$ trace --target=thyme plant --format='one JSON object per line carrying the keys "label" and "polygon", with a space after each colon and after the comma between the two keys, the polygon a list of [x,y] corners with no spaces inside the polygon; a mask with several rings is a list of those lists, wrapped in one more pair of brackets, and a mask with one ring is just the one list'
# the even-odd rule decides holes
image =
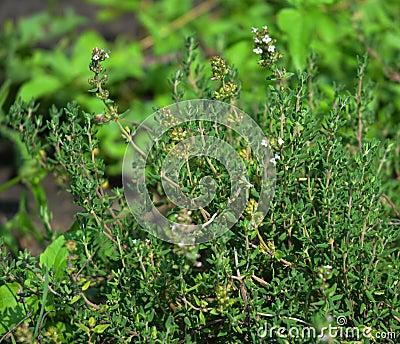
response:
{"label": "thyme plant", "polygon": [[[38,169],[55,174],[81,208],[72,227],[63,234],[49,231],[49,244],[38,258],[25,251],[14,257],[3,246],[0,267],[0,341],[26,343],[135,343],[260,343],[264,342],[293,343],[355,343],[395,342],[400,333],[399,288],[399,213],[384,190],[389,182],[384,171],[397,160],[392,142],[381,143],[366,133],[372,119],[369,105],[373,98],[373,87],[366,80],[367,60],[360,59],[355,92],[346,91],[338,87],[332,96],[325,94],[319,87],[315,60],[310,58],[309,69],[296,75],[286,71],[281,54],[267,28],[253,28],[255,61],[265,75],[265,83],[257,86],[265,89],[265,99],[260,99],[258,104],[246,104],[246,99],[240,99],[240,77],[234,67],[218,55],[211,58],[211,76],[203,66],[208,63],[197,56],[198,47],[193,37],[186,41],[186,54],[180,67],[170,80],[172,100],[175,104],[196,97],[242,107],[264,132],[266,138],[257,143],[272,150],[267,163],[276,170],[275,195],[271,198],[267,215],[255,225],[254,220],[260,197],[261,165],[249,144],[228,128],[210,121],[184,122],[166,131],[150,154],[146,168],[146,185],[153,202],[165,216],[178,224],[200,224],[210,221],[232,198],[229,172],[218,160],[205,156],[190,157],[179,171],[179,188],[192,197],[200,196],[199,181],[211,174],[215,181],[215,197],[210,205],[193,210],[178,207],[166,197],[162,185],[161,162],[182,141],[202,132],[224,141],[237,152],[246,169],[250,185],[243,213],[225,234],[196,245],[171,244],[155,237],[142,228],[131,212],[122,187],[109,188],[97,137],[99,126],[117,126],[127,144],[132,144],[140,124],[119,109],[106,85],[113,72],[106,73],[105,66],[112,53],[96,47],[88,57],[93,75],[89,80],[91,90],[104,104],[104,113],[85,113],[75,101],[62,109],[50,108],[48,114],[39,114],[34,102],[17,101],[9,110],[7,120],[20,136]],[[159,122],[174,121],[173,116],[156,108]],[[42,213],[42,221],[48,221],[48,214]]]}

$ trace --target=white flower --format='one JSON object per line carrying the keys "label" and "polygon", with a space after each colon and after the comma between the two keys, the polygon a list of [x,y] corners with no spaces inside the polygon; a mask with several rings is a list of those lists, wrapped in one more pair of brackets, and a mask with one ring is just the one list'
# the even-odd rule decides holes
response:
{"label": "white flower", "polygon": [[261,27],[264,29],[262,30],[268,30],[268,27],[266,26]]}
{"label": "white flower", "polygon": [[278,143],[281,147],[284,143],[284,140],[280,137],[278,139]]}
{"label": "white flower", "polygon": [[270,162],[274,165],[276,165],[277,160],[280,160],[280,156],[277,154],[276,153],[274,157],[270,159]]}
{"label": "white flower", "polygon": [[92,59],[95,61],[99,60],[99,58],[98,54],[94,54],[96,55],[93,55]]}
{"label": "white flower", "polygon": [[107,52],[105,55],[106,60],[107,59],[109,58],[109,54]]}
{"label": "white flower", "polygon": [[274,52],[275,50],[275,46],[274,45],[270,45],[268,48],[268,52]]}
{"label": "white flower", "polygon": [[132,242],[134,245],[137,243],[137,239],[133,239]]}
{"label": "white flower", "polygon": [[257,33],[258,32],[258,28],[252,27],[252,31],[253,33]]}
{"label": "white flower", "polygon": [[170,227],[173,232],[176,228],[176,224],[171,224]]}
{"label": "white flower", "polygon": [[254,47],[253,52],[257,54],[262,54],[263,52],[263,50],[259,47],[255,48]]}
{"label": "white flower", "polygon": [[268,143],[267,139],[262,139],[261,144],[262,146],[267,147],[268,147]]}
{"label": "white flower", "polygon": [[256,36],[254,39],[255,44],[256,43],[260,43],[260,41]]}
{"label": "white flower", "polygon": [[262,39],[262,41],[266,44],[270,43],[272,41],[271,37],[268,36],[270,35],[265,35]]}

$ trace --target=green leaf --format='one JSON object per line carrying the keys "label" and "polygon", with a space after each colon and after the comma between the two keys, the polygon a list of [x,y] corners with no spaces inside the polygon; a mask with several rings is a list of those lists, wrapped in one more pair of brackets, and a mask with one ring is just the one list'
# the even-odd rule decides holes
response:
{"label": "green leaf", "polygon": [[373,302],[375,302],[375,300],[371,292],[366,290],[365,293],[370,301]]}
{"label": "green leaf", "polygon": [[19,322],[23,318],[25,313],[22,304],[18,304],[16,294],[21,287],[15,282],[12,283],[8,283],[0,287],[0,335],[4,334],[11,328]]}
{"label": "green leaf", "polygon": [[170,328],[172,324],[172,318],[170,315],[167,319],[167,320],[165,324],[166,328]]}
{"label": "green leaf", "polygon": [[95,333],[99,333],[99,334],[104,332],[110,325],[111,324],[100,324],[96,326],[93,330]]}
{"label": "green leaf", "polygon": [[330,297],[331,297],[335,294],[337,286],[337,283],[334,283],[326,292],[329,296]]}
{"label": "green leaf", "polygon": [[[225,54],[226,58],[232,65],[239,66],[246,66],[248,67],[252,65],[252,64],[256,64],[256,59],[255,61],[254,57],[251,52],[252,48],[249,45],[247,41],[243,40],[238,42],[231,45],[227,50]],[[254,58],[249,58],[250,56]]]}
{"label": "green leaf", "polygon": [[340,295],[335,295],[330,298],[331,301],[337,301],[343,298],[344,295],[342,294],[338,294]]}
{"label": "green leaf", "polygon": [[40,256],[40,267],[46,267],[50,270],[54,270],[56,278],[61,278],[65,274],[66,266],[66,261],[68,253],[68,249],[64,246],[65,242],[65,237],[62,235],[49,245],[46,249]]}
{"label": "green leaf", "polygon": [[279,260],[280,259],[286,256],[284,252],[280,250],[276,250],[274,256],[275,254],[275,258]]}
{"label": "green leaf", "polygon": [[203,312],[200,312],[199,314],[200,324],[205,325],[206,323],[206,322]]}
{"label": "green leaf", "polygon": [[86,291],[89,287],[91,283],[91,281],[88,281],[83,285],[82,290],[82,291]]}
{"label": "green leaf", "polygon": [[89,334],[90,332],[90,330],[86,325],[78,323],[76,325],[86,333]]}
{"label": "green leaf", "polygon": [[70,303],[71,304],[73,304],[80,299],[81,296],[79,295],[75,295],[72,299]]}
{"label": "green leaf", "polygon": [[0,312],[3,312],[7,307],[12,308],[16,306],[17,304],[16,298],[16,294],[20,287],[19,286],[16,282],[12,283],[9,283],[0,287]]}
{"label": "green leaf", "polygon": [[[144,75],[144,70],[142,66],[144,60],[140,45],[138,42],[127,42],[124,40],[118,40],[117,45],[114,51],[112,52],[110,62],[110,69],[113,68],[113,82],[124,80],[129,77],[139,78]],[[122,68],[119,66],[126,66],[126,68]]]}
{"label": "green leaf", "polygon": [[19,92],[18,96],[22,98],[22,100],[28,101],[34,98],[39,98],[46,95],[53,94],[61,88],[62,82],[57,78],[53,76],[49,75],[42,74],[38,74],[31,80],[25,83],[21,88]]}
{"label": "green leaf", "polygon": [[94,317],[90,317],[88,323],[89,327],[92,328],[95,326],[96,322],[95,318]]}
{"label": "green leaf", "polygon": [[190,321],[188,317],[185,317],[184,320],[185,324],[189,327],[191,327],[192,326]]}
{"label": "green leaf", "polygon": [[74,46],[70,63],[73,65],[67,70],[73,76],[81,78],[84,76],[90,77],[90,73],[87,65],[90,61],[90,55],[92,50],[94,46],[98,46],[99,48],[103,48],[107,50],[106,44],[102,36],[96,32],[92,31],[86,31],[80,35],[76,41]]}
{"label": "green leaf", "polygon": [[311,23],[308,15],[302,11],[291,8],[285,8],[278,13],[278,24],[281,30],[287,34],[288,38],[289,51],[295,67],[298,71],[304,69],[309,52],[309,46],[310,48],[312,30],[313,28],[311,24],[313,19],[311,17]]}

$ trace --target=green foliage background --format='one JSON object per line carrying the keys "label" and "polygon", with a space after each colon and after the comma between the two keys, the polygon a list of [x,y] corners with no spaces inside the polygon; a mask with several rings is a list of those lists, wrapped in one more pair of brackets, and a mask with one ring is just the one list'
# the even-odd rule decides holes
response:
{"label": "green foliage background", "polygon": [[[6,22],[1,36],[0,61],[0,79],[9,95],[7,105],[18,95],[26,100],[39,99],[43,107],[54,104],[63,106],[66,102],[75,99],[88,111],[102,112],[102,106],[86,93],[85,76],[89,77],[86,65],[86,54],[95,44],[112,50],[113,58],[107,68],[113,75],[111,80],[113,93],[123,109],[130,109],[130,118],[140,120],[150,113],[154,105],[165,106],[171,102],[168,80],[174,71],[186,37],[195,33],[206,56],[221,55],[237,68],[242,80],[242,97],[255,106],[263,97],[264,79],[253,62],[252,52],[248,47],[251,27],[268,25],[279,41],[278,48],[285,53],[285,60],[289,71],[300,71],[307,67],[307,58],[312,50],[318,57],[319,80],[324,83],[323,93],[330,98],[333,94],[333,81],[349,87],[354,83],[357,62],[355,57],[364,55],[366,50],[370,52],[369,77],[378,85],[374,106],[376,123],[371,129],[372,135],[382,138],[396,135],[395,126],[400,120],[399,56],[400,42],[399,9],[395,0],[379,1],[375,0],[363,1],[218,1],[213,0],[197,3],[190,1],[105,1],[89,0],[97,6],[98,25],[106,32],[111,20],[118,21],[123,14],[132,20],[125,24],[126,28],[112,41],[106,42],[100,33],[90,29],[81,30],[87,18],[76,16],[73,12],[59,13],[54,5],[49,4],[49,11],[35,14],[16,23]],[[102,140],[102,151],[110,160],[108,171],[112,174],[118,174],[123,148],[117,141],[118,132],[107,127]]]}

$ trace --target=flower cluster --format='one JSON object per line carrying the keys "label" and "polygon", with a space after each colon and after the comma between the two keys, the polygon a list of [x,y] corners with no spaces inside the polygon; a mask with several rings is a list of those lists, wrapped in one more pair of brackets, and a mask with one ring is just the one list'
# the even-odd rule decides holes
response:
{"label": "flower cluster", "polygon": [[109,58],[109,54],[103,49],[98,49],[97,47],[92,50],[92,60],[97,61],[97,60],[101,62],[102,61]]}
{"label": "flower cluster", "polygon": [[97,97],[104,101],[108,99],[109,95],[109,91],[104,87],[108,79],[108,75],[104,74],[105,70],[101,63],[102,62],[109,58],[109,54],[103,49],[94,48],[92,51],[91,61],[89,65],[89,69],[95,74],[93,77],[88,80],[88,82],[96,93]]}
{"label": "flower cluster", "polygon": [[254,40],[255,45],[253,51],[255,54],[260,55],[259,65],[268,69],[273,70],[276,64],[277,60],[281,58],[282,56],[276,48],[275,44],[276,40],[271,38],[268,32],[267,26],[263,26],[262,30],[253,27],[252,30],[253,34],[255,35]]}
{"label": "flower cluster", "polygon": [[231,69],[227,65],[224,59],[219,56],[213,56],[210,60],[212,72],[212,76],[211,80],[221,80],[221,85],[219,89],[214,91],[214,99],[222,101],[231,100],[238,95],[238,87],[237,83],[231,81],[227,81],[231,76]]}
{"label": "flower cluster", "polygon": [[[112,119],[117,120],[119,117],[118,107],[110,97],[109,91],[106,87],[109,75],[105,74],[106,71],[102,64],[102,63],[110,57],[108,53],[103,49],[95,48],[92,50],[91,62],[90,60],[89,69],[94,73],[93,77],[89,78],[88,83],[92,88],[89,92],[95,93],[98,98],[101,99],[106,108],[104,112],[99,114],[95,115],[93,119],[95,123],[100,125],[109,121]],[[126,138],[128,141],[130,138],[130,136],[126,129],[121,126],[121,130],[123,131]]]}
{"label": "flower cluster", "polygon": [[278,159],[279,161],[280,159],[280,155],[276,154],[275,154],[273,158],[270,159],[270,162],[274,165],[276,165]]}
{"label": "flower cluster", "polygon": [[225,82],[227,83],[223,83],[223,84],[218,91],[215,91],[214,94],[216,100],[227,100],[231,99],[235,97],[237,92],[237,84],[236,84],[232,82]]}
{"label": "flower cluster", "polygon": [[255,212],[256,211],[258,206],[258,202],[257,202],[252,198],[250,198],[246,205],[245,209],[245,213],[251,217]]}
{"label": "flower cluster", "polygon": [[224,79],[225,77],[230,71],[229,67],[226,64],[225,60],[223,59],[219,56],[215,56],[210,59],[210,61],[212,72],[212,76],[211,80],[217,80]]}
{"label": "flower cluster", "polygon": [[92,50],[92,53],[91,62],[89,66],[90,70],[96,74],[101,74],[104,70],[104,69],[100,63],[104,61],[109,58],[109,54],[103,49],[98,49],[97,47]]}

